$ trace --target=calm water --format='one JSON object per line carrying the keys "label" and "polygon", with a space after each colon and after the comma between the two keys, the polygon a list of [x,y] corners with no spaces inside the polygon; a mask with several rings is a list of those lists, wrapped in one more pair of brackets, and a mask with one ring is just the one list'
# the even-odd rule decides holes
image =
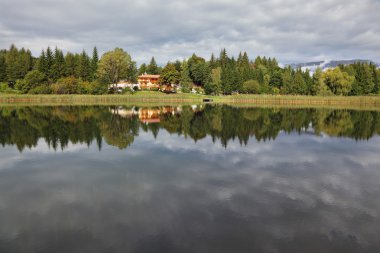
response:
{"label": "calm water", "polygon": [[341,110],[232,108],[227,106],[143,108],[129,107],[0,107],[0,252],[214,252],[218,253],[253,252],[324,252],[380,252],[380,113],[374,112]]}

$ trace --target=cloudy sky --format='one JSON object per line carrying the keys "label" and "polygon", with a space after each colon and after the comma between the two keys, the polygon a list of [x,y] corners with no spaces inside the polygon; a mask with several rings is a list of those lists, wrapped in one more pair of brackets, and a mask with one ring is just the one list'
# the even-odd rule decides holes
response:
{"label": "cloudy sky", "polygon": [[57,46],[66,50],[78,52],[84,49],[91,51],[92,47],[96,45],[101,53],[117,46],[126,49],[138,63],[149,60],[151,56],[155,56],[158,62],[162,64],[169,60],[188,58],[193,52],[208,58],[212,52],[219,53],[221,48],[226,48],[231,55],[235,55],[240,51],[247,51],[251,57],[262,55],[276,57],[281,63],[300,62],[316,60],[365,58],[380,62],[380,0],[374,0],[209,0],[62,0],[0,0],[0,48],[8,48],[11,43],[15,43],[18,47],[28,47],[36,55],[47,46]]}

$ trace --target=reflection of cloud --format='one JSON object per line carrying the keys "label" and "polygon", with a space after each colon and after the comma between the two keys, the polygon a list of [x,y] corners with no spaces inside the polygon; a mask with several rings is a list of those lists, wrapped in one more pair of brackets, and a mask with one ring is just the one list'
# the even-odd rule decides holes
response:
{"label": "reflection of cloud", "polygon": [[207,138],[197,142],[160,131],[156,141],[151,134],[142,132],[129,149],[121,150],[107,145],[99,152],[95,144],[84,150],[80,145],[73,145],[74,152],[44,152],[22,153],[19,159],[5,170],[0,170],[0,238],[10,241],[9,247],[16,247],[26,235],[36,248],[43,248],[54,242],[57,247],[67,244],[67,236],[73,236],[68,246],[71,252],[77,247],[91,246],[91,252],[100,252],[110,246],[114,252],[138,251],[148,247],[167,252],[173,251],[178,252],[305,252],[305,247],[322,252],[366,252],[377,252],[380,248],[377,236],[380,232],[379,212],[380,160],[373,155],[380,153],[380,139],[376,137],[367,142],[357,142],[347,139],[323,138],[307,135],[289,135],[282,133],[274,142],[260,142],[250,141],[247,146],[240,146],[239,142],[230,142],[227,149]]}

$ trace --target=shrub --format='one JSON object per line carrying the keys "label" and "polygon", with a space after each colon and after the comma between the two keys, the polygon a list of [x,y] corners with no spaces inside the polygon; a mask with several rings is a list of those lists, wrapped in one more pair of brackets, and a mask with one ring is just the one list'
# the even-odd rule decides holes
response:
{"label": "shrub", "polygon": [[42,73],[37,70],[34,70],[27,73],[24,79],[18,80],[17,80],[15,88],[23,93],[28,93],[30,90],[39,86],[46,85],[47,81],[46,75]]}
{"label": "shrub", "polygon": [[244,82],[242,87],[242,91],[245,93],[254,94],[259,94],[260,92],[260,85],[257,80],[249,80],[245,82]]}
{"label": "shrub", "polygon": [[52,92],[52,90],[50,86],[46,85],[40,85],[42,86],[38,86],[28,91],[30,92],[27,93],[32,94],[51,94]]}

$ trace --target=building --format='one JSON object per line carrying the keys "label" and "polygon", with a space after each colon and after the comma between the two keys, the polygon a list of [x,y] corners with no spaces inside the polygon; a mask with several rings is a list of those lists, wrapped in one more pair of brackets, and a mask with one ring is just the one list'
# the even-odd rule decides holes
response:
{"label": "building", "polygon": [[138,76],[138,83],[141,89],[149,89],[147,90],[153,89],[157,89],[160,87],[158,83],[158,81],[160,77],[160,75],[150,75],[145,73],[145,74]]}

